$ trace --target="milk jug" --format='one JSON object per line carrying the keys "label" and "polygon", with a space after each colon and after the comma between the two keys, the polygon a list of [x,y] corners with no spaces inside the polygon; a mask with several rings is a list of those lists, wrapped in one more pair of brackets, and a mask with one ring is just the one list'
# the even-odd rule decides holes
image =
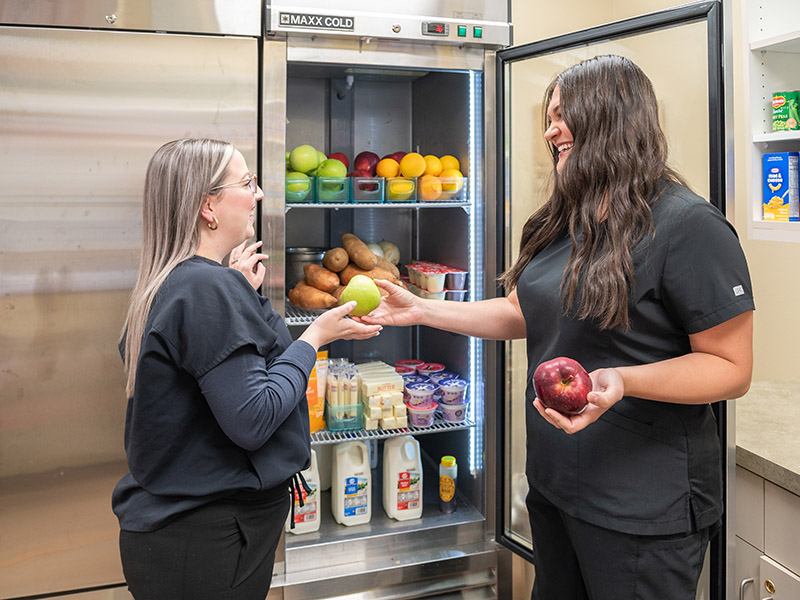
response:
{"label": "milk jug", "polygon": [[383,466],[383,503],[384,509],[388,516],[398,520],[406,520],[422,517],[422,493],[423,485],[422,468],[419,444],[412,436],[404,436],[387,439],[384,445]]}
{"label": "milk jug", "polygon": [[[319,530],[320,524],[320,501],[321,491],[319,483],[319,477],[317,457],[315,449],[311,449],[311,464],[309,469],[300,472],[311,490],[307,493],[303,487],[294,491],[293,497],[294,507],[294,528],[291,528],[292,512],[287,516],[285,531],[295,534],[300,534]],[[303,506],[300,506],[300,498],[298,494],[302,494]]]}
{"label": "milk jug", "polygon": [[366,523],[371,520],[371,499],[372,489],[371,472],[369,462],[369,451],[366,444],[362,442],[354,441],[337,444],[334,448],[332,459],[331,493],[332,501],[332,511],[335,519],[338,523],[349,526]]}

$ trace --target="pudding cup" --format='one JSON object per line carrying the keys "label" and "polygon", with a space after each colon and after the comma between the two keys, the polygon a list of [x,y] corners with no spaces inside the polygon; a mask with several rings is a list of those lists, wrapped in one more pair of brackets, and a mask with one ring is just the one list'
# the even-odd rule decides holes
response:
{"label": "pudding cup", "polygon": [[409,425],[422,428],[432,426],[434,419],[434,415],[437,405],[435,402],[431,401],[429,404],[421,405],[413,405],[407,404],[408,418]]}

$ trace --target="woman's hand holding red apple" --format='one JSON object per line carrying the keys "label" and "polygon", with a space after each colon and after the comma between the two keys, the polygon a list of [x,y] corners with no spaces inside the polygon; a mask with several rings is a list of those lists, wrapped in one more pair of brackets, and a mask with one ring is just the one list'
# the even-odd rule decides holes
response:
{"label": "woman's hand holding red apple", "polygon": [[592,390],[587,396],[588,403],[585,409],[580,414],[568,416],[550,408],[545,408],[537,397],[534,401],[534,406],[543,418],[553,425],[569,434],[575,433],[583,429],[595,421],[607,410],[622,398],[624,394],[624,381],[618,370],[611,368],[602,368],[589,373],[593,386]]}

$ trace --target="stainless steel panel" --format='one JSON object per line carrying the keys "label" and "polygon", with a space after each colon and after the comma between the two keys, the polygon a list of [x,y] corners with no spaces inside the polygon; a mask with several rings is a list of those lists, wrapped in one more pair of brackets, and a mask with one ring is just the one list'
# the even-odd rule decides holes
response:
{"label": "stainless steel panel", "polygon": [[117,345],[129,291],[135,279],[141,226],[140,198],[146,165],[156,148],[168,140],[188,136],[224,137],[238,146],[253,169],[256,165],[258,48],[256,39],[1,27],[0,36],[0,162],[3,183],[0,194],[0,518],[3,542],[0,546],[0,597],[45,593],[121,582],[116,540],[118,525],[110,509],[109,493],[125,469],[122,437],[125,408],[122,368]]}
{"label": "stainless steel panel", "polygon": [[[266,21],[268,31],[285,32],[289,35],[321,35],[386,38],[398,40],[409,39],[430,44],[469,44],[503,46],[510,44],[509,2],[488,0],[411,0],[404,2],[401,10],[395,0],[377,0],[367,4],[359,0],[343,0],[333,5],[325,0],[301,0],[297,2],[286,0],[266,1],[267,12]],[[426,33],[424,25],[431,22],[446,25],[444,35]],[[458,26],[466,27],[465,36],[458,36]],[[475,32],[474,27],[480,27],[480,34]]]}
{"label": "stainless steel panel", "polygon": [[215,0],[72,0],[68,2],[49,0],[0,0],[0,24],[73,27],[80,28],[182,32],[255,36],[261,35],[261,0],[227,0],[223,3]]}
{"label": "stainless steel panel", "polygon": [[[409,42],[370,38],[316,38],[312,40],[307,38],[289,36],[287,40],[287,58],[290,62],[346,66],[342,75],[352,74],[381,75],[383,67],[395,70],[413,70],[426,69],[449,70],[483,70],[484,48],[460,45],[447,45],[417,44]],[[379,67],[379,69],[364,70],[364,66]]]}
{"label": "stainless steel panel", "polygon": [[463,597],[496,598],[497,572],[497,549],[493,543],[481,543],[445,549],[440,547],[429,549],[421,542],[416,552],[406,555],[356,563],[357,567],[354,572],[322,573],[315,580],[295,581],[288,575],[285,581],[276,580],[276,584],[282,588],[285,600],[399,600],[415,598],[462,597],[457,591],[477,594]]}
{"label": "stainless steel panel", "polygon": [[274,309],[280,314],[284,315],[285,297],[285,185],[284,176],[286,169],[287,75],[286,68],[286,43],[279,40],[270,40],[263,43],[262,86],[261,111],[262,115],[261,130],[261,185],[264,195],[261,205],[261,230],[262,250],[271,257],[265,262],[266,274],[261,293],[270,298]]}

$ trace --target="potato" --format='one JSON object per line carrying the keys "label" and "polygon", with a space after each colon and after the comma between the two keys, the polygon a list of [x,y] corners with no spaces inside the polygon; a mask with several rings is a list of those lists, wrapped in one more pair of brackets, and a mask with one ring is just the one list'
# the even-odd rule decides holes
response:
{"label": "potato", "polygon": [[353,234],[349,233],[345,233],[342,237],[342,246],[346,251],[351,261],[361,268],[367,270],[374,268],[377,264],[377,257],[367,246],[363,241]]}
{"label": "potato", "polygon": [[382,240],[377,243],[383,249],[383,255],[387,260],[396,265],[400,262],[400,253],[398,247],[393,243],[386,240]]}
{"label": "potato", "polygon": [[340,247],[335,247],[327,251],[323,257],[322,261],[322,265],[331,271],[338,273],[346,267],[350,260],[347,251]]}
{"label": "potato", "polygon": [[351,262],[340,274],[341,283],[346,286],[353,277],[360,274],[368,276],[373,279],[384,279],[396,284],[399,284],[399,279],[394,276],[391,272],[379,267],[375,267],[369,270],[362,269]]}
{"label": "potato", "polygon": [[340,298],[340,297],[346,286],[342,285],[339,285],[332,293],[332,294],[337,300],[337,302]]}
{"label": "potato", "polygon": [[378,260],[376,266],[388,271],[392,273],[395,277],[395,278],[399,279],[400,275],[399,269],[392,263],[382,256],[378,256]]}
{"label": "potato", "polygon": [[337,305],[338,301],[334,296],[300,281],[289,291],[288,296],[291,303],[300,308],[317,309],[324,309],[331,308]]}
{"label": "potato", "polygon": [[335,273],[320,265],[310,263],[303,266],[305,277],[305,281],[308,285],[329,293],[333,291],[340,283],[339,276]]}

